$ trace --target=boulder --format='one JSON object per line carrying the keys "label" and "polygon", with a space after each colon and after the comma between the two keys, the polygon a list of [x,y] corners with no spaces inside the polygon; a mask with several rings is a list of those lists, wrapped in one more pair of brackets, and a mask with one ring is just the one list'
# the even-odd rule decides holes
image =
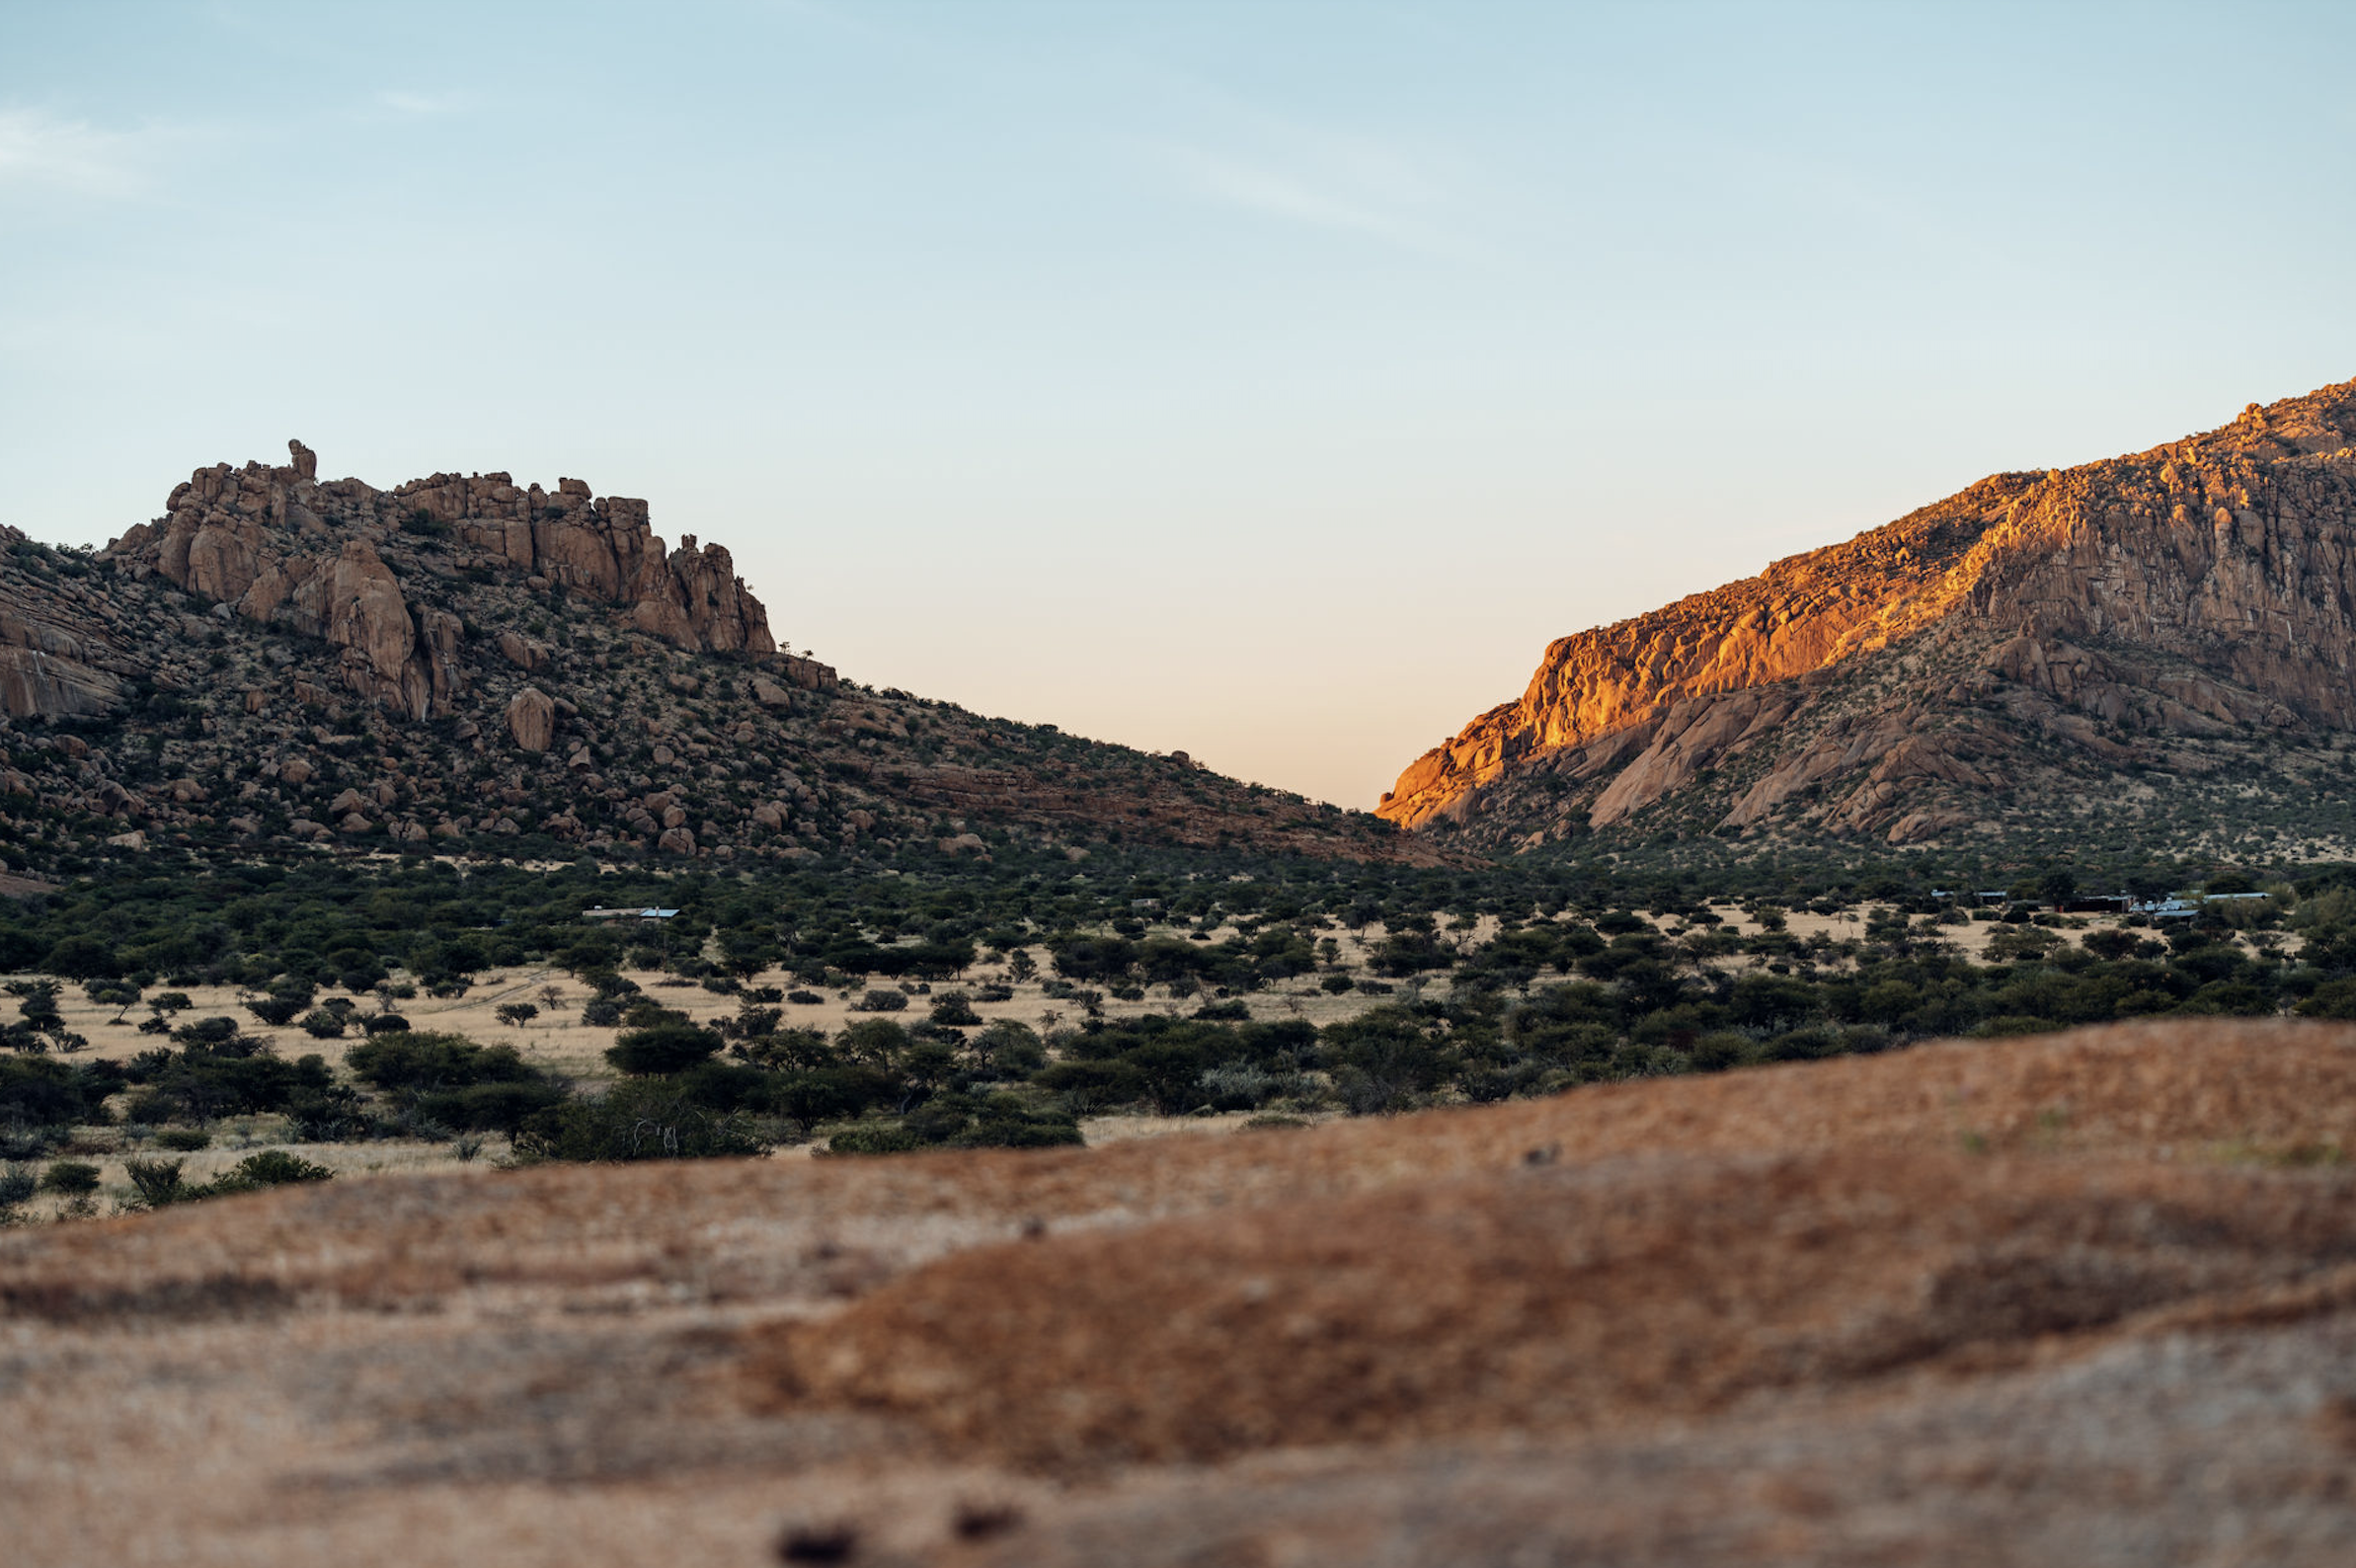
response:
{"label": "boulder", "polygon": [[554,702],[537,688],[526,686],[508,703],[506,722],[515,745],[526,751],[541,752],[548,750],[553,741],[555,714]]}
{"label": "boulder", "polygon": [[511,630],[503,630],[496,640],[496,645],[502,657],[518,668],[528,671],[537,671],[548,662],[548,650],[542,645]]}

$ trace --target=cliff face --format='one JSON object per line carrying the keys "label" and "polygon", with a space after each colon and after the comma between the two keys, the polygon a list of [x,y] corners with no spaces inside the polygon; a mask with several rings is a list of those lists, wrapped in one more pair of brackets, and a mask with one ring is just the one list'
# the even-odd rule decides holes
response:
{"label": "cliff face", "polygon": [[[1544,833],[1573,795],[1591,826],[1610,826],[1744,756],[1757,776],[1725,800],[1719,827],[1751,828],[1805,793],[1816,825],[1916,841],[1972,817],[1966,798],[2019,783],[2023,736],[2064,743],[2088,766],[2151,758],[2169,737],[2219,737],[2250,725],[2298,735],[2356,730],[2356,689],[2348,678],[2356,622],[2356,381],[2245,413],[2224,429],[2067,471],[2000,475],[1889,525],[1641,617],[1552,643],[1521,700],[1492,709],[1407,767],[1377,813],[1405,826],[1470,822],[1546,782],[1545,797],[1488,824],[1491,838]],[[1938,811],[1915,811],[1927,787],[1943,785]]]}
{"label": "cliff face", "polygon": [[311,450],[293,441],[288,465],[208,466],[173,490],[166,514],[94,553],[54,549],[0,529],[0,843],[27,866],[142,849],[159,840],[202,846],[446,844],[530,837],[593,850],[720,859],[895,851],[912,841],[985,854],[988,826],[1063,843],[1134,834],[1171,842],[1374,857],[1436,857],[1383,824],[1237,783],[1190,764],[977,716],[900,693],[857,693],[823,663],[782,653],[726,549],[687,538],[667,551],[640,501],[594,496],[581,481],[518,488],[507,475],[434,476],[382,491],[352,479],[321,483]]}
{"label": "cliff face", "polygon": [[[104,713],[120,701],[122,678],[133,667],[108,627],[110,617],[104,596],[75,582],[34,583],[0,572],[0,715],[17,719],[49,715],[80,716]],[[40,553],[20,531],[0,525],[0,548],[10,563]]]}

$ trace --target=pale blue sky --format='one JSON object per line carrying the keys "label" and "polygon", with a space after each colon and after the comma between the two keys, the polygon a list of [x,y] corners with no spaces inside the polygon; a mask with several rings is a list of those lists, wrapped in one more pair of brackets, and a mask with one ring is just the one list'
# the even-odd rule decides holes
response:
{"label": "pale blue sky", "polygon": [[784,637],[866,680],[1157,749],[1186,748],[1217,768],[1358,807],[1475,711],[1518,695],[1545,643],[1884,521],[1994,470],[2084,461],[2224,422],[2242,405],[2356,376],[2356,7],[2311,6],[1255,4],[75,5],[0,0],[0,519],[52,541],[99,541],[151,516],[192,466],[316,446],[325,472],[388,484],[436,469],[496,470],[650,499],[659,531],[728,543]]}

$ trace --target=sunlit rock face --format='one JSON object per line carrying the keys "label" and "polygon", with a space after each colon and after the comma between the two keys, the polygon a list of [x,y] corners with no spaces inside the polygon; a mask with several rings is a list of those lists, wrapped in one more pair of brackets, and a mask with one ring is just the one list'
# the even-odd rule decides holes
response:
{"label": "sunlit rock face", "polygon": [[[1920,841],[1976,815],[1969,798],[2008,787],[2024,733],[2056,741],[2097,763],[2153,757],[2169,737],[2356,729],[2349,660],[2355,642],[2356,381],[2245,412],[2223,429],[2070,470],[1997,475],[1882,528],[1770,566],[1764,574],[1550,645],[1521,699],[1493,708],[1408,766],[1376,811],[1404,827],[1489,820],[1481,835],[1502,841],[1561,826],[1573,802],[1582,826],[1615,826],[1707,774],[1746,758],[1744,786],[1724,799],[1719,826],[1743,830],[1797,801],[1815,825]],[[1927,785],[1945,786],[1938,809],[1922,810]]]}
{"label": "sunlit rock face", "polygon": [[380,491],[355,479],[318,482],[316,454],[296,439],[286,466],[213,464],[173,491],[164,517],[127,531],[106,554],[127,568],[146,569],[254,622],[283,624],[346,649],[343,681],[355,693],[416,720],[445,712],[466,678],[455,650],[463,628],[457,618],[413,606],[376,547],[395,538],[446,540],[454,563],[466,570],[497,572],[622,608],[629,625],[684,651],[768,656],[777,653],[764,608],[737,576],[728,550],[686,537],[670,552],[652,531],[646,502],[620,497],[594,498],[586,482],[563,478],[554,492],[515,485],[509,474],[438,474]]}

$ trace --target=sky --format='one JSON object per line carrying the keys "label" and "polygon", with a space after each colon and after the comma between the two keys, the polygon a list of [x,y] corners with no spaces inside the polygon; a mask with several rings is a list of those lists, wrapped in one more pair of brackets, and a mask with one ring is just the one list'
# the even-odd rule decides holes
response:
{"label": "sky", "polygon": [[153,516],[191,468],[317,448],[324,477],[493,471],[649,499],[658,533],[727,544],[781,640],[865,682],[1203,761],[1224,772],[1365,809],[1417,754],[1525,686],[1545,645],[1889,520],[1996,471],[2085,462],[2225,423],[2241,407],[2356,376],[2356,6],[2035,4],[1093,3],[102,4],[0,0],[0,520],[52,543],[101,543]]}

